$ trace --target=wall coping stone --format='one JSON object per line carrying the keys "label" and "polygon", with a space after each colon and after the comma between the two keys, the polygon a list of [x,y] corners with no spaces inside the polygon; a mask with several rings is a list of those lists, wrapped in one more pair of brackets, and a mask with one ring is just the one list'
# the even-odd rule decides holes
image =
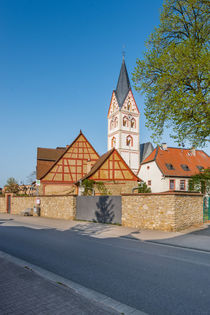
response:
{"label": "wall coping stone", "polygon": [[39,195],[35,196],[37,195],[31,196],[13,196],[13,198],[36,198],[43,197],[41,198],[46,197],[76,197],[77,195],[75,194],[73,195]]}
{"label": "wall coping stone", "polygon": [[166,191],[168,192],[152,193],[132,193],[134,194],[130,193],[124,193],[120,195],[125,196],[153,196],[158,195],[156,196],[161,195],[173,195],[190,196],[194,196],[203,197],[204,195],[200,193],[183,192],[173,191],[174,192]]}

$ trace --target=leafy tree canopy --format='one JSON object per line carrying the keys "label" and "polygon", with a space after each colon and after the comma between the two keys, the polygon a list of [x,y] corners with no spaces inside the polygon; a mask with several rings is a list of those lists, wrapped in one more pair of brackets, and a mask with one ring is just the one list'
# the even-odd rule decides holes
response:
{"label": "leafy tree canopy", "polygon": [[151,193],[151,188],[147,186],[147,185],[144,181],[143,184],[140,184],[138,189],[138,193]]}
{"label": "leafy tree canopy", "polygon": [[133,78],[135,89],[145,93],[146,99],[146,106],[145,113],[147,120],[146,126],[152,129],[155,142],[159,142],[165,127],[172,127],[173,131],[172,136],[176,142],[181,143],[188,141],[194,146],[204,146],[209,139],[210,121],[210,107],[208,102],[209,88],[209,39],[210,35],[209,28],[210,2],[206,0],[165,0],[160,19],[160,25],[154,30],[146,44],[147,50],[142,60],[137,59],[135,68],[133,74]]}
{"label": "leafy tree canopy", "polygon": [[192,176],[189,182],[189,190],[191,191],[195,191],[200,192],[204,194],[209,194],[210,192],[210,168],[206,169],[205,169],[198,174]]}
{"label": "leafy tree canopy", "polygon": [[95,188],[98,190],[101,195],[109,195],[110,193],[105,186],[104,183],[99,181],[99,182],[90,179],[85,179],[82,183],[83,188],[84,186],[84,190],[83,195],[89,196],[87,195],[92,195]]}
{"label": "leafy tree canopy", "polygon": [[19,187],[18,182],[14,179],[16,178],[11,177],[10,178],[9,177],[5,186],[5,192],[16,193],[18,193],[19,189]]}

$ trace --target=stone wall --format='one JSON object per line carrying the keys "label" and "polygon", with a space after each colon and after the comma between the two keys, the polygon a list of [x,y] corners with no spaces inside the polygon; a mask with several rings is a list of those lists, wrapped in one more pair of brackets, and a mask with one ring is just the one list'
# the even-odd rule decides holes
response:
{"label": "stone wall", "polygon": [[62,219],[72,220],[75,218],[76,214],[76,197],[74,196],[43,196],[41,199],[41,216],[46,217]]}
{"label": "stone wall", "polygon": [[199,225],[203,223],[203,196],[199,195],[193,195],[195,196],[189,195],[175,195],[175,222],[176,230],[182,230],[191,226],[195,225]]}
{"label": "stone wall", "polygon": [[2,212],[6,212],[6,206],[5,201],[6,203],[6,198],[2,197],[0,197],[0,214]]}
{"label": "stone wall", "polygon": [[[122,225],[135,228],[152,230],[177,231],[185,229],[192,226],[197,226],[203,224],[203,196],[199,194],[189,193],[169,192],[165,193],[133,194],[122,194]],[[76,196],[62,196],[40,196],[41,204],[41,216],[52,218],[66,219],[69,220],[75,219],[76,215]],[[12,196],[11,201],[11,214],[21,214],[22,211],[27,208],[33,208],[36,204],[36,197],[16,197]],[[6,212],[6,197],[0,197],[0,212]]]}
{"label": "stone wall", "polygon": [[129,195],[124,194],[122,197],[122,225],[129,227],[154,230],[173,231],[178,231],[193,226],[199,225],[203,223],[202,195],[196,194],[174,193],[164,193],[154,194],[137,194]]}
{"label": "stone wall", "polygon": [[12,196],[11,201],[11,214],[21,214],[22,211],[28,208],[33,208],[36,204],[36,197],[25,197]]}
{"label": "stone wall", "polygon": [[[52,218],[67,219],[71,220],[75,218],[76,212],[76,196],[38,196],[41,202],[40,206],[41,210],[41,216],[46,217]],[[11,201],[11,214],[21,214],[22,211],[28,208],[33,208],[36,204],[36,197],[28,197],[12,196]],[[0,212],[6,212],[6,197],[4,198],[0,198]]]}

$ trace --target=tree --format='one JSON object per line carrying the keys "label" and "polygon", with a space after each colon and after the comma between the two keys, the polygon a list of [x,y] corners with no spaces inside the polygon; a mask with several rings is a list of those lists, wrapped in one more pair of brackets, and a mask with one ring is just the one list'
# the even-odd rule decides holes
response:
{"label": "tree", "polygon": [[84,190],[83,195],[89,196],[87,195],[92,195],[94,190],[94,187],[96,187],[98,191],[99,191],[101,195],[108,195],[110,194],[106,188],[103,182],[98,182],[90,179],[85,179],[82,183],[83,188],[84,186]]}
{"label": "tree", "polygon": [[28,185],[29,183],[30,185],[34,182],[36,181],[36,171],[32,171],[34,172],[31,172],[27,178]]}
{"label": "tree", "polygon": [[141,182],[138,189],[138,193],[151,193],[151,188],[146,186],[148,185],[144,182],[143,181],[143,185]]}
{"label": "tree", "polygon": [[204,194],[209,194],[210,192],[210,168],[206,169],[205,169],[198,174],[195,175],[191,177],[191,178],[189,181],[189,190],[192,191],[200,192]]}
{"label": "tree", "polygon": [[11,177],[10,178],[9,177],[5,186],[5,192],[13,193],[17,194],[19,191],[19,186],[16,180],[14,179],[16,178]]}
{"label": "tree", "polygon": [[151,128],[153,132],[152,136],[156,143],[159,142],[165,128],[172,127],[173,132],[171,136],[179,143],[189,141],[192,146],[204,146],[208,140],[210,127],[210,109],[208,101],[209,89],[209,40],[210,34],[208,24],[210,3],[206,0],[165,0],[160,19],[160,25],[154,31],[147,42],[147,50],[142,60],[137,59],[135,68],[133,74],[133,79],[135,90],[145,93],[146,99],[146,106],[145,113],[147,121],[146,126]]}

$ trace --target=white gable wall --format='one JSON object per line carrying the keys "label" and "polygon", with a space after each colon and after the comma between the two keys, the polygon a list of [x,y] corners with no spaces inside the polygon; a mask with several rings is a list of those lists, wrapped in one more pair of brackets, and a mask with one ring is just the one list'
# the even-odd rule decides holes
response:
{"label": "white gable wall", "polygon": [[[154,161],[141,165],[141,167],[138,176],[139,177],[151,188],[152,192],[163,192],[169,190],[168,187],[167,183],[162,174],[155,161]],[[151,186],[148,185],[148,181],[150,180],[151,182]]]}
{"label": "white gable wall", "polygon": [[[138,174],[138,178],[139,176],[145,183],[146,181],[147,186],[151,188],[152,192],[156,193],[160,192],[169,191],[170,189],[169,183],[172,178],[175,182],[175,189],[173,190],[180,190],[180,182],[181,180],[185,180],[185,190],[188,190],[188,178],[180,177],[164,177],[162,173],[158,167],[155,161],[153,161],[142,165]],[[148,186],[148,181],[151,181],[151,187],[149,184]]]}

